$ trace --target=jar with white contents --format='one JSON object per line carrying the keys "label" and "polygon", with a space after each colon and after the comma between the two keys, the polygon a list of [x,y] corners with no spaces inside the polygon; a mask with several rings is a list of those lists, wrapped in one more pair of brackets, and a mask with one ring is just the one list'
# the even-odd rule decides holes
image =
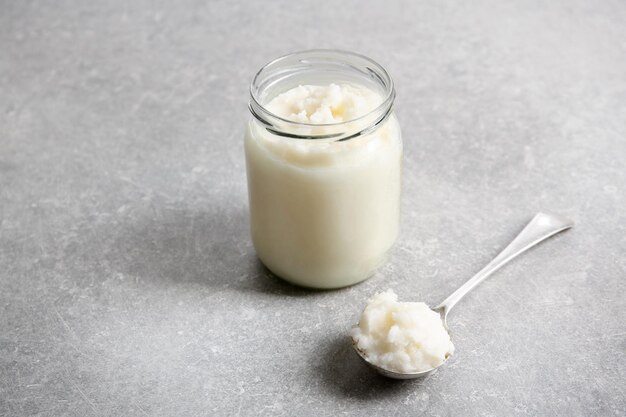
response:
{"label": "jar with white contents", "polygon": [[383,67],[365,56],[337,50],[312,50],[284,56],[269,63],[256,74],[251,86],[250,110],[252,114],[245,133],[245,146],[252,240],[257,254],[266,267],[279,277],[296,284],[316,288],[336,288],[355,284],[371,276],[384,261],[398,234],[402,159],[402,144],[400,127],[393,111],[395,92],[392,80]]}

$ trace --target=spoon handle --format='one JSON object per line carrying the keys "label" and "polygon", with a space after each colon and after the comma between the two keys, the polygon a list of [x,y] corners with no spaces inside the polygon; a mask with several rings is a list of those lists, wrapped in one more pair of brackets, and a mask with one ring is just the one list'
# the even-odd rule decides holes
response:
{"label": "spoon handle", "polygon": [[481,282],[497,270],[523,252],[544,240],[560,232],[570,228],[574,225],[573,221],[561,216],[551,213],[541,212],[537,214],[509,245],[488,264],[435,308],[435,310],[440,310],[444,318],[457,302]]}

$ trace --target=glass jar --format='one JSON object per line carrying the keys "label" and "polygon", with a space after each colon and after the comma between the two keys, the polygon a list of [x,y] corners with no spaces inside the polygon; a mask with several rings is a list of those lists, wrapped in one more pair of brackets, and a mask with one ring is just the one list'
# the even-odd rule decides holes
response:
{"label": "glass jar", "polygon": [[[339,50],[310,50],[281,57],[264,66],[256,75],[251,83],[249,108],[252,114],[245,133],[245,147],[252,241],[258,256],[265,266],[276,275],[295,284],[316,288],[336,288],[355,284],[371,276],[384,261],[398,234],[402,159],[402,144],[400,128],[393,111],[395,92],[392,80],[383,67],[365,56]],[[326,124],[298,123],[270,112],[265,106],[277,95],[300,85],[328,85],[332,83],[366,88],[380,96],[380,104],[373,110],[352,120]]]}

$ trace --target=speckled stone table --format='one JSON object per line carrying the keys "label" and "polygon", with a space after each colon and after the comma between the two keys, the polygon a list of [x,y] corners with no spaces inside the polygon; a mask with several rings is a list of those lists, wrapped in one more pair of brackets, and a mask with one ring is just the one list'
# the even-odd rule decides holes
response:
{"label": "speckled stone table", "polygon": [[[626,414],[626,26],[626,3],[617,0],[380,2],[263,2],[137,1],[78,2],[65,1],[0,1],[0,416],[342,416],[564,416],[622,416]],[[281,54],[314,47],[333,47],[363,52],[385,65],[397,83],[397,111],[405,139],[405,168],[401,234],[386,266],[368,281],[345,290],[318,292],[293,287],[270,275],[257,261],[248,236],[247,201],[242,138],[249,80],[260,65]],[[405,298],[437,303],[492,258],[538,210],[549,209],[575,219],[577,227],[539,246],[485,282],[456,308],[449,320],[458,352],[447,367],[426,380],[402,383],[381,378],[360,364],[346,336],[369,295],[392,287]]]}

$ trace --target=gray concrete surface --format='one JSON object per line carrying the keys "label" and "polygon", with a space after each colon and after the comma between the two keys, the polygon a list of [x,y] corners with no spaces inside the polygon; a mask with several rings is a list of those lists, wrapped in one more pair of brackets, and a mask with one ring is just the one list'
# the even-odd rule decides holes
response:
{"label": "gray concrete surface", "polygon": [[[0,1],[0,413],[4,416],[293,416],[514,416],[622,416],[626,414],[626,214],[626,4],[622,1],[491,1],[315,2],[11,1]],[[249,240],[242,132],[247,116],[247,88],[253,74],[265,61],[282,54],[311,47],[334,47],[366,53],[386,66],[397,83],[397,109],[406,145],[401,235],[387,265],[365,283],[340,291],[316,292],[295,288],[269,275],[260,265]],[[550,209],[575,219],[576,228],[542,245],[494,276],[457,307],[450,319],[458,352],[448,367],[426,380],[403,383],[382,379],[360,365],[345,337],[370,294],[391,287],[407,298],[436,303],[486,263],[540,209]]]}

